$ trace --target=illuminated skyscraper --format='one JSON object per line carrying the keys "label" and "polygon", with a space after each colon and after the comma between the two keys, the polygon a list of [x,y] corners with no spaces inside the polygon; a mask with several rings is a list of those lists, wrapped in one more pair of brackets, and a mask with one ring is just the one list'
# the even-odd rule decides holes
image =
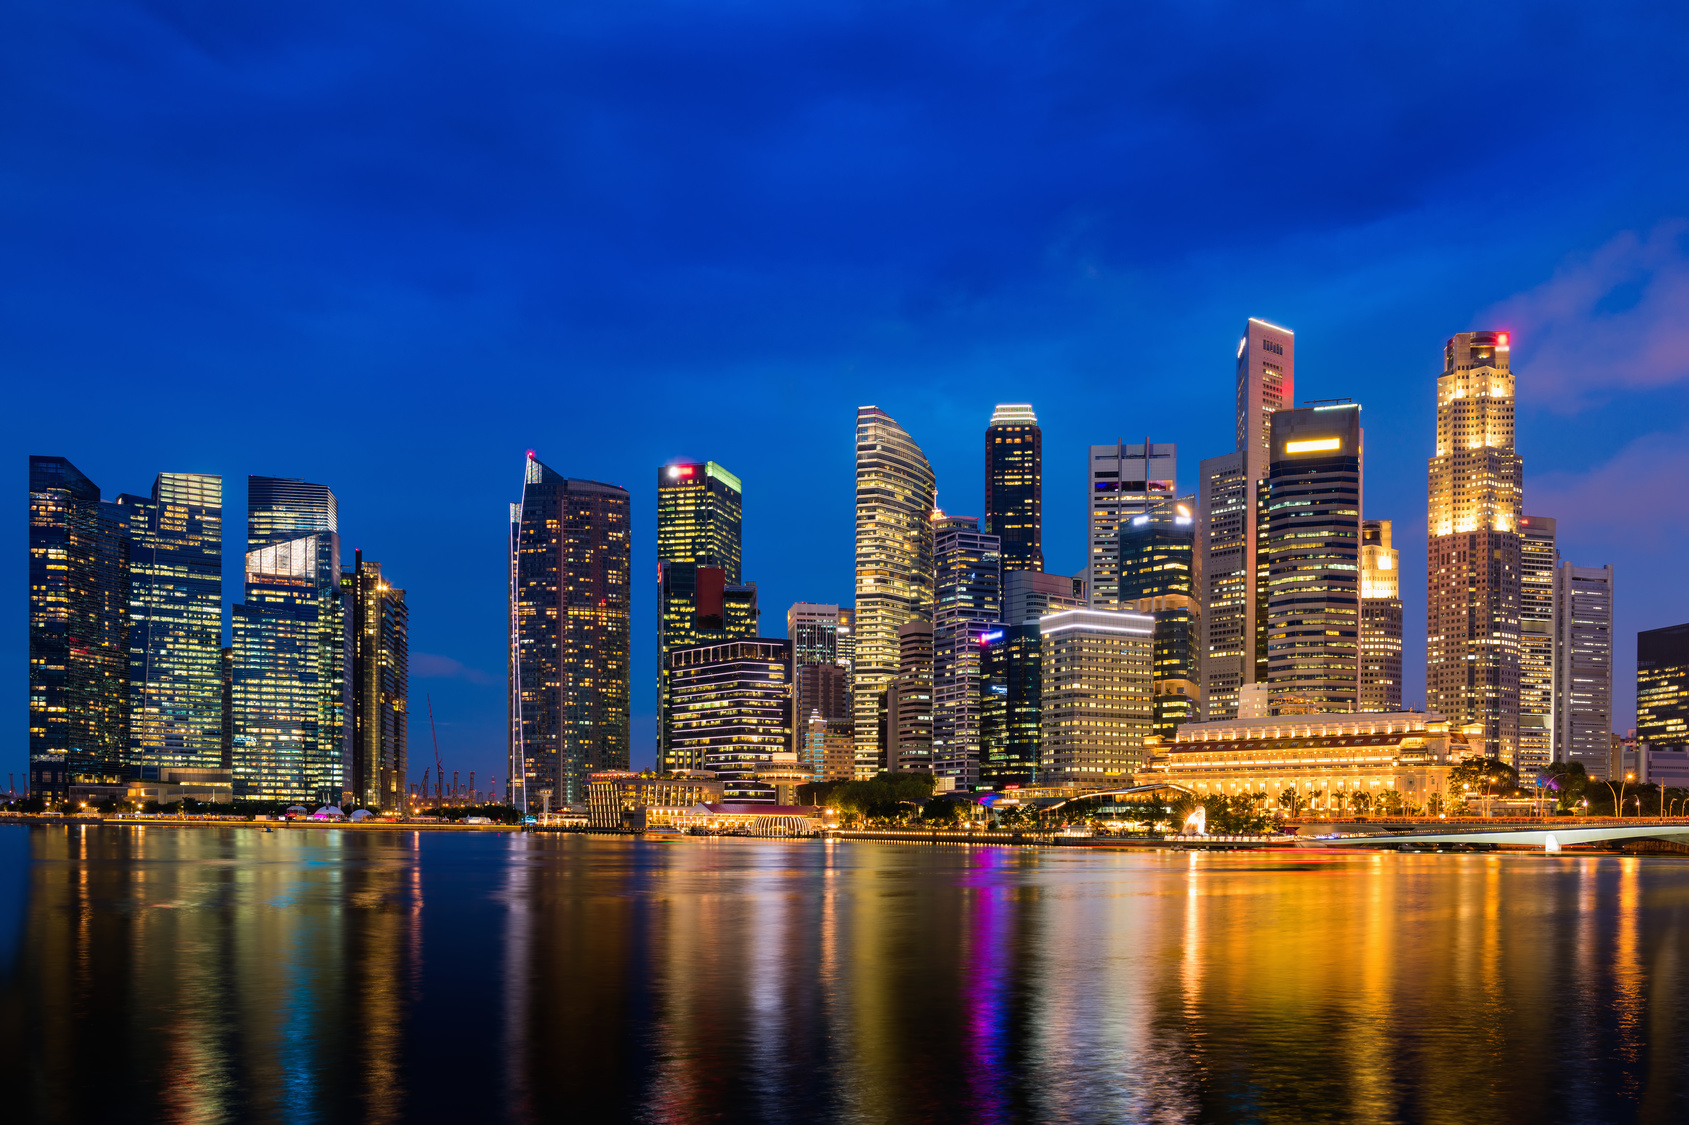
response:
{"label": "illuminated skyscraper", "polygon": [[1120,601],[1122,608],[1154,619],[1153,732],[1169,740],[1180,725],[1200,718],[1200,690],[1198,660],[1200,637],[1200,612],[1194,576],[1195,523],[1189,499],[1162,505],[1149,512],[1131,517],[1120,532]]}
{"label": "illuminated skyscraper", "polygon": [[995,408],[985,435],[985,501],[984,532],[1000,539],[1004,570],[1043,571],[1043,555],[1041,543],[1042,503],[1042,437],[1035,413],[1029,404],[1000,404]]}
{"label": "illuminated skyscraper", "polygon": [[509,743],[512,803],[529,811],[578,804],[585,801],[585,774],[596,770],[626,769],[629,761],[629,624],[631,545],[629,493],[616,485],[565,478],[529,455],[521,504],[511,506],[510,536],[511,720]]}
{"label": "illuminated skyscraper", "polygon": [[1637,740],[1647,742],[1652,748],[1689,746],[1689,623],[1637,633]]}
{"label": "illuminated skyscraper", "polygon": [[213,475],[162,473],[156,479],[149,497],[121,494],[116,501],[126,517],[130,548],[130,715],[128,758],[132,776],[161,781],[160,768],[222,769],[222,572],[221,477]]}
{"label": "illuminated skyscraper", "polygon": [[1581,762],[1591,777],[1608,777],[1612,737],[1612,628],[1614,592],[1612,567],[1588,568],[1562,563],[1555,571],[1555,630],[1553,759],[1558,762]]}
{"label": "illuminated skyscraper", "polygon": [[792,604],[787,613],[788,639],[792,642],[795,664],[839,663],[839,607],[835,604],[803,603]]}
{"label": "illuminated skyscraper", "polygon": [[1082,609],[1050,614],[1040,620],[1042,657],[1041,783],[1121,783],[1148,763],[1144,743],[1152,731],[1154,619],[1141,614]]}
{"label": "illuminated skyscraper", "polygon": [[256,801],[339,804],[347,789],[352,727],[348,721],[351,700],[352,606],[341,580],[337,503],[328,487],[297,480],[250,476],[244,604],[233,606],[232,749],[236,797]]}
{"label": "illuminated skyscraper", "polygon": [[1177,448],[1174,444],[1154,444],[1147,441],[1141,444],[1090,445],[1088,455],[1088,561],[1086,575],[1090,607],[1108,610],[1119,610],[1119,530],[1130,518],[1176,498]]}
{"label": "illuminated skyscraper", "polygon": [[883,756],[887,769],[895,771],[932,771],[933,765],[934,697],[933,678],[934,656],[934,631],[930,622],[915,620],[899,626],[900,673],[889,682],[884,693],[884,737]]}
{"label": "illuminated skyscraper", "polygon": [[1294,402],[1294,332],[1252,317],[1236,349],[1237,452],[1203,461],[1200,466],[1198,551],[1204,638],[1201,662],[1205,719],[1212,721],[1236,717],[1243,688],[1268,681],[1266,549],[1266,509],[1271,415]]}
{"label": "illuminated skyscraper", "polygon": [[931,621],[934,607],[934,546],[932,521],[936,482],[929,462],[914,441],[890,416],[875,406],[865,406],[858,410],[856,456],[856,589],[853,686],[858,777],[872,777],[879,768],[878,715],[881,694],[899,668],[898,627],[910,621]]}
{"label": "illuminated skyscraper", "polygon": [[1444,369],[1438,381],[1437,445],[1428,472],[1427,656],[1427,707],[1444,715],[1453,726],[1483,740],[1487,755],[1515,765],[1519,732],[1519,689],[1521,460],[1514,448],[1514,389],[1508,333],[1486,332],[1457,333],[1445,346]]}
{"label": "illuminated skyscraper", "polygon": [[408,766],[408,613],[404,591],[387,584],[379,563],[362,560],[361,552],[355,552],[355,565],[342,576],[353,608],[352,721],[351,789],[354,801],[361,807],[383,812],[401,812]]}
{"label": "illuminated skyscraper", "polygon": [[1361,526],[1361,659],[1358,710],[1367,713],[1400,711],[1402,707],[1402,604],[1400,599],[1399,554],[1392,546],[1392,521],[1363,520]]}
{"label": "illuminated skyscraper", "polygon": [[29,621],[28,628],[30,793],[56,801],[67,800],[71,784],[119,784],[127,774],[129,699],[129,546],[125,514],[117,505],[101,502],[98,487],[63,457],[29,457]]}
{"label": "illuminated skyscraper", "polygon": [[1554,583],[1558,560],[1556,541],[1557,520],[1549,517],[1522,516],[1519,521],[1520,564],[1519,579],[1519,746],[1517,767],[1525,784],[1552,762],[1553,671],[1554,649]]}
{"label": "illuminated skyscraper", "polygon": [[980,679],[981,637],[1002,617],[999,536],[982,533],[973,517],[951,517],[935,520],[935,555],[936,581],[934,637],[932,767],[936,775],[954,778],[958,789],[977,783],[980,758]]}
{"label": "illuminated skyscraper", "polygon": [[1040,615],[1025,623],[1001,625],[982,635],[981,700],[981,754],[978,782],[998,790],[1008,785],[1033,785],[1039,777],[1042,736],[1042,653]]}
{"label": "illuminated skyscraper", "polygon": [[793,648],[795,697],[794,738],[801,742],[808,730],[808,718],[818,711],[823,719],[831,722],[850,721],[849,672],[839,650],[841,609],[835,604],[795,603],[787,613],[788,638]]}
{"label": "illuminated skyscraper", "polygon": [[670,654],[679,649],[757,635],[756,587],[741,585],[742,483],[715,461],[699,463],[677,463],[659,467],[658,474],[658,761],[663,770],[703,768],[701,759],[674,752],[668,685]]}
{"label": "illuminated skyscraper", "polygon": [[792,734],[792,663],[790,641],[755,637],[675,650],[671,655],[672,709],[675,753],[683,759],[697,761],[724,782],[726,801],[774,801],[773,789],[758,782],[757,772],[783,761],[795,767],[797,760]]}
{"label": "illuminated skyscraper", "polygon": [[1274,715],[1353,712],[1357,707],[1361,616],[1360,571],[1362,470],[1362,435],[1358,403],[1280,409],[1271,416],[1267,545],[1269,705]]}

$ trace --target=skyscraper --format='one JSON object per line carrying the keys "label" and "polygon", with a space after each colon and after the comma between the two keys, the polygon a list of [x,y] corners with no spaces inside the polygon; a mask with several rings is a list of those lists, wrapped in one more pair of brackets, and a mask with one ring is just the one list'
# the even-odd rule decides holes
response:
{"label": "skyscraper", "polygon": [[800,602],[792,604],[787,613],[788,638],[793,646],[794,662],[799,665],[827,663],[834,664],[839,663],[839,628],[840,614],[838,605]]}
{"label": "skyscraper", "polygon": [[935,520],[936,584],[934,638],[932,767],[937,776],[953,778],[958,789],[977,783],[980,758],[980,638],[1002,617],[999,536],[981,532],[975,518],[951,516]]}
{"label": "skyscraper", "polygon": [[1177,448],[1174,444],[1154,444],[1147,441],[1134,446],[1121,441],[1111,445],[1092,445],[1088,453],[1088,559],[1086,577],[1091,608],[1119,610],[1119,530],[1130,518],[1176,498]]}
{"label": "skyscraper", "polygon": [[71,784],[117,784],[125,778],[129,711],[129,543],[124,513],[114,504],[102,503],[98,487],[63,457],[29,457],[29,740],[31,793],[55,801],[67,800]]}
{"label": "skyscraper", "polygon": [[742,483],[737,477],[713,461],[669,464],[659,468],[657,493],[659,592],[658,619],[658,762],[664,770],[703,768],[700,759],[674,753],[668,689],[670,654],[676,650],[739,637],[757,636],[756,588],[741,585]]}
{"label": "skyscraper", "polygon": [[1170,740],[1180,724],[1199,719],[1201,705],[1198,660],[1200,640],[1200,608],[1195,596],[1194,558],[1195,528],[1189,498],[1182,502],[1163,504],[1149,512],[1131,517],[1120,532],[1120,603],[1123,609],[1151,617],[1154,622],[1153,677],[1153,732]]}
{"label": "skyscraper", "polygon": [[1005,571],[1003,577],[1003,621],[1010,625],[1035,624],[1044,614],[1066,609],[1088,607],[1087,587],[1083,578],[1029,571]]}
{"label": "skyscraper", "polygon": [[1637,638],[1637,739],[1648,743],[1652,748],[1689,746],[1689,623],[1639,632]]}
{"label": "skyscraper", "polygon": [[797,759],[792,737],[792,670],[790,641],[754,637],[676,650],[671,654],[674,743],[678,756],[698,761],[724,782],[727,801],[773,801],[773,790],[757,781],[757,772],[787,758],[794,767]]}
{"label": "skyscraper", "polygon": [[222,685],[222,510],[221,477],[213,475],[162,473],[156,478],[150,496],[120,495],[116,503],[125,515],[130,546],[130,716],[127,760],[134,777],[161,781],[160,768],[221,769]]}
{"label": "skyscraper", "polygon": [[1359,405],[1351,402],[1278,410],[1271,415],[1266,565],[1268,593],[1268,695],[1273,715],[1354,712],[1359,688],[1362,437]]}
{"label": "skyscraper", "polygon": [[351,793],[358,806],[381,812],[401,812],[408,768],[408,612],[404,591],[388,584],[378,563],[364,560],[360,550],[354,554],[354,567],[342,575],[353,609]]}
{"label": "skyscraper", "polygon": [[845,618],[836,604],[800,603],[791,606],[787,615],[788,639],[792,645],[794,666],[795,702],[794,738],[801,742],[808,730],[808,720],[818,710],[824,720],[835,722],[850,720],[849,675],[846,660],[841,654],[841,623]]}
{"label": "skyscraper", "polygon": [[1553,759],[1552,746],[1555,573],[1559,564],[1556,542],[1557,521],[1552,517],[1522,516],[1519,521],[1520,566],[1519,575],[1519,732],[1518,769],[1524,783],[1547,768]]}
{"label": "skyscraper", "polygon": [[1002,625],[982,635],[980,784],[999,789],[1009,785],[1033,785],[1039,778],[1042,738],[1042,650],[1040,616],[1025,623]]}
{"label": "skyscraper", "polygon": [[1402,710],[1402,667],[1403,621],[1399,574],[1399,552],[1392,547],[1392,520],[1363,520],[1361,526],[1361,611],[1359,712],[1393,712]]}
{"label": "skyscraper", "polygon": [[1608,777],[1612,736],[1612,671],[1613,567],[1588,568],[1562,563],[1555,572],[1554,741],[1552,753],[1557,762],[1582,762],[1590,777]]}
{"label": "skyscraper", "polygon": [[999,404],[995,409],[985,434],[985,511],[983,531],[999,538],[1004,570],[1043,571],[1043,557],[1041,541],[1042,507],[1042,437],[1035,413],[1029,404]]}
{"label": "skyscraper", "polygon": [[889,682],[883,695],[885,712],[883,757],[887,769],[895,771],[931,771],[933,767],[934,695],[933,680],[934,654],[934,632],[931,623],[914,619],[899,626],[900,673]]}
{"label": "skyscraper", "polygon": [[1243,688],[1268,681],[1266,550],[1266,507],[1271,415],[1294,403],[1294,332],[1250,317],[1236,354],[1236,452],[1200,462],[1198,564],[1204,637],[1201,661],[1205,718],[1211,721],[1236,717]]}
{"label": "skyscraper", "polygon": [[1438,380],[1437,454],[1429,460],[1427,568],[1427,707],[1444,715],[1456,730],[1475,728],[1489,755],[1515,765],[1519,730],[1519,531],[1522,465],[1514,446],[1514,389],[1508,333],[1486,331],[1458,333],[1445,346],[1444,369]]}
{"label": "skyscraper", "polygon": [[583,803],[588,771],[627,768],[629,757],[629,624],[631,545],[629,493],[618,486],[563,477],[529,454],[521,504],[511,506],[510,553],[511,692],[510,767],[512,803],[525,810]]}
{"label": "skyscraper", "polygon": [[853,691],[856,724],[857,776],[870,778],[880,767],[877,730],[881,694],[899,668],[898,627],[910,621],[932,621],[934,601],[933,518],[936,482],[929,462],[914,441],[891,417],[877,407],[867,405],[858,410],[856,454],[856,588]]}
{"label": "skyscraper", "polygon": [[352,727],[347,723],[351,700],[352,608],[341,578],[337,502],[328,487],[299,480],[250,476],[244,603],[233,607],[232,754],[236,797],[255,801],[339,804],[346,791]]}
{"label": "skyscraper", "polygon": [[1047,615],[1040,621],[1042,657],[1041,783],[1121,783],[1148,763],[1144,745],[1152,727],[1153,618],[1133,613],[1080,609]]}

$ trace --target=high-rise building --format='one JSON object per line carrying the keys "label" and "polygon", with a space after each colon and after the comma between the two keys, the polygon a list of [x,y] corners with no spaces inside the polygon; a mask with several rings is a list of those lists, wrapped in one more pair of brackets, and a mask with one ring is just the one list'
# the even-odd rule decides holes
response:
{"label": "high-rise building", "polygon": [[1392,545],[1392,520],[1363,520],[1361,526],[1361,606],[1359,711],[1367,713],[1393,712],[1402,710],[1402,674],[1403,614],[1400,593],[1399,553]]}
{"label": "high-rise building", "polygon": [[826,720],[850,722],[851,718],[851,701],[848,677],[843,667],[835,663],[811,664],[797,664],[794,671],[797,714],[806,714],[818,711]]}
{"label": "high-rise building", "polygon": [[1454,728],[1482,740],[1488,755],[1516,765],[1519,725],[1519,531],[1522,465],[1514,444],[1515,391],[1507,332],[1461,332],[1447,341],[1438,389],[1437,445],[1428,470],[1427,610],[1427,707],[1444,715]]}
{"label": "high-rise building", "polygon": [[1294,332],[1256,318],[1249,318],[1236,352],[1236,452],[1200,462],[1197,548],[1203,640],[1200,664],[1205,718],[1211,721],[1236,718],[1245,690],[1268,682],[1266,536],[1271,415],[1294,403]]}
{"label": "high-rise building", "polygon": [[116,502],[126,515],[130,549],[130,716],[128,758],[132,777],[161,781],[160,769],[222,769],[222,571],[221,478],[214,475],[163,473],[156,478],[150,496],[120,495]]}
{"label": "high-rise building", "polygon": [[788,638],[792,644],[795,665],[823,664],[836,664],[840,662],[839,643],[840,607],[835,604],[801,603],[792,604],[787,613]]}
{"label": "high-rise building", "polygon": [[1120,441],[1112,445],[1090,445],[1088,456],[1088,488],[1089,534],[1086,578],[1091,608],[1119,610],[1119,530],[1130,518],[1176,498],[1177,448],[1174,444],[1154,444],[1147,441],[1136,446]]}
{"label": "high-rise building", "polygon": [[899,626],[900,673],[888,683],[884,697],[884,744],[881,751],[887,769],[895,771],[921,770],[930,772],[933,767],[934,695],[933,679],[934,657],[934,630],[930,622],[915,620]]}
{"label": "high-rise building", "polygon": [[839,664],[846,669],[847,676],[854,676],[855,638],[855,609],[850,607],[840,607],[838,615],[837,642],[838,654],[837,659]]}
{"label": "high-rise building", "polygon": [[30,793],[55,801],[67,800],[72,784],[118,784],[127,776],[130,566],[126,516],[117,505],[102,502],[98,487],[64,457],[32,455],[29,459],[29,623],[28,628]]}
{"label": "high-rise building", "polygon": [[328,487],[289,478],[249,477],[247,550],[245,560],[244,603],[233,607],[233,771],[236,797],[252,801],[338,804],[346,797],[352,728],[348,718],[351,700],[352,616],[349,592],[342,586],[337,501]]}
{"label": "high-rise building", "polygon": [[980,680],[981,638],[1002,616],[999,536],[980,532],[977,519],[949,516],[935,520],[936,583],[934,637],[932,768],[938,776],[952,778],[959,789],[978,782],[980,757]]}
{"label": "high-rise building", "polygon": [[1612,737],[1612,630],[1614,592],[1612,567],[1589,568],[1563,563],[1555,571],[1555,627],[1553,759],[1558,762],[1582,762],[1589,776],[1607,778]]}
{"label": "high-rise building", "polygon": [[1134,613],[1081,609],[1050,614],[1040,620],[1042,659],[1041,686],[1042,710],[1040,783],[1121,783],[1148,764],[1145,744],[1152,727],[1154,619]]}
{"label": "high-rise building", "polygon": [[1029,404],[998,404],[994,411],[985,435],[985,501],[984,532],[999,538],[1004,570],[1043,571],[1043,557],[1041,541],[1042,509],[1042,437],[1035,413]]}
{"label": "high-rise building", "polygon": [[1517,767],[1525,784],[1553,762],[1552,746],[1555,573],[1559,564],[1556,541],[1557,521],[1552,517],[1522,516],[1519,521],[1519,726]]}
{"label": "high-rise building", "polygon": [[1351,402],[1276,410],[1271,416],[1267,545],[1269,705],[1274,715],[1341,713],[1356,711],[1359,685],[1362,440],[1359,405]]}
{"label": "high-rise building", "polygon": [[1040,617],[1025,623],[1001,625],[982,635],[980,784],[997,790],[1010,785],[1028,786],[1037,783],[1040,771],[1042,694],[1042,654]]}
{"label": "high-rise building", "polygon": [[1003,621],[1010,625],[1035,624],[1045,614],[1066,609],[1085,608],[1089,605],[1085,578],[1029,571],[1006,571],[1003,576]]}
{"label": "high-rise building", "polygon": [[669,655],[678,649],[757,635],[755,587],[741,584],[742,481],[714,461],[669,464],[658,468],[658,632],[657,751],[659,764],[665,771],[702,768],[700,761],[675,754],[669,700]]}
{"label": "high-rise building", "polygon": [[674,744],[682,758],[699,761],[723,783],[726,801],[774,801],[774,792],[757,780],[758,772],[780,762],[797,763],[792,747],[792,657],[790,641],[755,637],[675,650],[671,655]]}
{"label": "high-rise building", "polygon": [[349,590],[353,616],[351,793],[358,806],[381,812],[401,812],[406,787],[408,760],[408,612],[404,590],[391,586],[384,578],[379,563],[362,559],[361,551],[354,551],[354,566],[343,573],[343,585]]}
{"label": "high-rise building", "polygon": [[1120,532],[1120,603],[1123,609],[1149,616],[1154,620],[1153,683],[1153,732],[1170,741],[1180,724],[1200,718],[1200,606],[1196,598],[1197,585],[1194,573],[1195,522],[1189,497],[1130,518]]}
{"label": "high-rise building", "polygon": [[629,625],[631,542],[629,493],[614,485],[564,478],[529,454],[522,503],[511,506],[510,550],[511,720],[509,743],[512,803],[527,811],[583,803],[588,772],[627,768],[629,760]]}
{"label": "high-rise building", "polygon": [[815,782],[853,780],[855,755],[852,720],[826,720],[817,710],[811,713],[798,764]]}
{"label": "high-rise building", "polygon": [[1656,748],[1689,746],[1689,623],[1638,632],[1637,643],[1637,717],[1636,738]]}
{"label": "high-rise building", "polygon": [[898,628],[906,622],[932,620],[934,598],[933,514],[935,507],[935,478],[929,462],[914,441],[887,413],[872,405],[858,410],[856,454],[856,590],[853,675],[858,777],[872,777],[880,767],[878,729],[880,698],[899,668]]}

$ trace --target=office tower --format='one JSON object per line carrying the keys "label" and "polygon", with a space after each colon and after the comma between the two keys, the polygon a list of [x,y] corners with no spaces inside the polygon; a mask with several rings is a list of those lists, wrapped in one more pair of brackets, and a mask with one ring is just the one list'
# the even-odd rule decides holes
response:
{"label": "office tower", "polygon": [[985,435],[985,501],[984,532],[999,538],[1004,570],[1043,571],[1043,555],[1041,543],[1042,505],[1042,437],[1035,413],[1029,404],[999,404],[994,411]]}
{"label": "office tower", "polygon": [[29,459],[29,621],[28,628],[30,793],[56,802],[67,800],[72,784],[118,784],[125,778],[129,712],[129,544],[125,515],[117,505],[101,502],[98,487],[63,457],[32,455]]}
{"label": "office tower", "polygon": [[385,580],[379,563],[363,560],[361,551],[354,551],[354,566],[343,574],[343,584],[349,589],[353,615],[351,791],[357,806],[387,813],[401,812],[408,767],[408,612],[404,590],[393,587]]}
{"label": "office tower", "polygon": [[1086,576],[1091,608],[1110,610],[1119,609],[1119,530],[1128,519],[1176,498],[1176,444],[1154,444],[1147,441],[1134,446],[1121,441],[1111,445],[1089,446],[1088,465],[1089,555]]}
{"label": "office tower", "polygon": [[1148,762],[1144,746],[1152,725],[1154,619],[1140,614],[1076,608],[1046,616],[1040,621],[1042,658],[1041,784],[1114,784],[1123,782]]}
{"label": "office tower", "polygon": [[233,606],[233,767],[236,798],[252,801],[337,804],[344,799],[350,758],[351,634],[352,608],[341,578],[337,501],[328,487],[297,480],[252,476],[248,488],[248,548],[245,559],[244,604]]}
{"label": "office tower", "polygon": [[854,779],[854,755],[853,724],[850,720],[828,720],[815,710],[808,723],[799,764],[817,782]]}
{"label": "office tower", "polygon": [[1037,783],[1040,768],[1042,687],[1041,627],[1036,616],[1030,622],[998,626],[981,637],[981,745],[978,783],[997,790],[1009,785],[1028,786]]}
{"label": "office tower", "polygon": [[1402,606],[1400,598],[1399,553],[1392,545],[1392,520],[1363,520],[1361,526],[1361,607],[1359,711],[1369,713],[1402,711]]}
{"label": "office tower", "polygon": [[755,637],[675,650],[671,654],[671,710],[676,754],[687,760],[695,760],[725,783],[724,796],[726,801],[774,801],[773,790],[756,780],[758,771],[782,762],[797,763],[792,750],[792,653],[790,641]]}
{"label": "office tower", "polygon": [[1086,584],[1083,578],[1029,571],[1006,571],[1003,576],[1003,614],[1001,620],[1011,625],[1035,624],[1044,614],[1064,609],[1088,607]]}
{"label": "office tower", "polygon": [[977,783],[980,757],[980,639],[1002,615],[999,535],[982,533],[972,517],[941,517],[935,521],[935,616],[934,629],[932,768],[938,776],[953,778],[958,789]]}
{"label": "office tower", "polygon": [[1357,710],[1359,680],[1361,596],[1359,576],[1361,539],[1362,441],[1359,404],[1346,402],[1279,410],[1272,413],[1266,560],[1268,595],[1268,691],[1270,711],[1276,715],[1340,713]]}
{"label": "office tower", "polygon": [[836,604],[800,603],[792,604],[787,615],[788,638],[792,644],[795,664],[799,666],[826,663],[839,663],[839,640],[840,608]]}
{"label": "office tower", "polygon": [[934,698],[934,629],[928,621],[910,621],[899,627],[900,666],[898,675],[888,683],[884,696],[884,744],[881,749],[886,768],[894,771],[933,770]]}
{"label": "office tower", "polygon": [[223,646],[220,651],[221,687],[221,700],[220,769],[230,772],[232,780],[234,727],[233,720],[233,685],[234,651],[233,646]]}
{"label": "office tower", "polygon": [[1523,515],[1519,521],[1519,743],[1517,767],[1525,784],[1553,762],[1552,746],[1554,627],[1554,583],[1558,560],[1555,518]]}
{"label": "office tower", "polygon": [[658,535],[658,762],[664,770],[701,768],[701,762],[676,756],[673,750],[668,685],[668,655],[677,649],[757,634],[754,587],[741,586],[742,481],[714,461],[669,464],[658,468],[657,507]]}
{"label": "office tower", "polygon": [[1682,747],[1689,743],[1689,623],[1639,632],[1637,638],[1637,739],[1657,749],[1661,747]]}
{"label": "office tower", "polygon": [[583,802],[587,772],[627,768],[629,757],[629,620],[631,546],[629,493],[616,485],[565,478],[529,455],[521,504],[511,506],[510,596],[512,709],[509,743],[512,803],[525,810],[554,809]]}
{"label": "office tower", "polygon": [[913,439],[888,415],[875,406],[864,406],[857,414],[856,538],[855,543],[856,587],[853,675],[858,777],[870,778],[880,769],[878,729],[880,698],[899,668],[898,628],[909,621],[932,621],[934,597],[933,515],[936,483],[930,464]]}
{"label": "office tower", "polygon": [[1428,466],[1427,615],[1427,707],[1483,741],[1487,755],[1516,765],[1519,722],[1519,585],[1522,463],[1514,448],[1514,386],[1507,333],[1469,332],[1455,335],[1445,345],[1444,370],[1438,380],[1437,446]]}
{"label": "office tower", "polygon": [[1200,718],[1200,677],[1198,663],[1200,636],[1200,613],[1194,573],[1195,527],[1191,502],[1164,504],[1128,520],[1120,533],[1120,603],[1122,608],[1151,617],[1154,622],[1152,732],[1170,740],[1180,724]]}
{"label": "office tower", "polygon": [[1558,762],[1582,762],[1591,777],[1607,777],[1612,727],[1612,628],[1614,592],[1612,567],[1588,568],[1562,563],[1555,571],[1555,626],[1553,759]]}
{"label": "office tower", "polygon": [[836,663],[816,664],[796,664],[794,674],[797,714],[802,715],[818,711],[828,721],[849,721],[851,717],[849,682],[845,669]]}
{"label": "office tower", "polygon": [[1201,617],[1204,636],[1200,661],[1205,718],[1211,721],[1236,717],[1246,689],[1267,683],[1269,677],[1267,639],[1266,513],[1271,415],[1294,403],[1294,332],[1251,317],[1236,352],[1236,452],[1200,462],[1198,568],[1201,579]]}
{"label": "office tower", "polygon": [[838,614],[837,639],[838,662],[846,671],[848,676],[854,675],[855,638],[855,608],[841,607]]}
{"label": "office tower", "polygon": [[126,517],[130,549],[130,712],[128,760],[132,777],[161,781],[160,769],[222,769],[222,595],[221,478],[214,475],[163,473],[156,478],[150,496],[120,495],[116,503]]}

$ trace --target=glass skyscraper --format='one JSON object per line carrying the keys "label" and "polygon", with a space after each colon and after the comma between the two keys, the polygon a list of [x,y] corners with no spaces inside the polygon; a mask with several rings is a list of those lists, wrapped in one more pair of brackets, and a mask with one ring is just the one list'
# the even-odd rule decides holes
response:
{"label": "glass skyscraper", "polygon": [[222,480],[216,475],[162,473],[156,478],[150,496],[119,495],[117,503],[126,515],[130,549],[129,661],[130,711],[128,754],[131,775],[148,780],[164,780],[163,769],[222,769]]}
{"label": "glass skyscraper", "polygon": [[1361,648],[1358,710],[1362,712],[1393,712],[1402,710],[1402,677],[1403,618],[1399,577],[1399,553],[1392,545],[1392,520],[1363,520],[1361,558]]}
{"label": "glass skyscraper", "polygon": [[1689,746],[1689,623],[1638,632],[1637,637],[1637,739],[1657,748]]}
{"label": "glass skyscraper", "polygon": [[129,640],[129,545],[125,515],[117,505],[101,501],[98,487],[65,458],[52,456],[29,457],[29,577],[28,659],[30,792],[54,801],[66,800],[72,784],[118,784],[127,775]]}
{"label": "glass skyscraper", "polygon": [[604,483],[565,478],[529,454],[521,503],[510,507],[510,796],[516,806],[533,811],[585,803],[585,774],[595,770],[626,769],[629,761],[629,630],[631,559],[630,496],[625,489]]}
{"label": "glass skyscraper", "polygon": [[1519,521],[1519,746],[1517,767],[1524,783],[1549,766],[1553,759],[1554,631],[1555,576],[1559,561],[1557,546],[1557,521],[1554,517],[1522,516]]}
{"label": "glass skyscraper", "polygon": [[408,761],[408,612],[404,590],[393,587],[385,580],[379,563],[363,560],[361,552],[354,552],[354,566],[342,575],[353,609],[353,637],[350,788],[357,806],[388,813],[403,811]]}
{"label": "glass skyscraper", "polygon": [[972,517],[942,517],[935,521],[935,612],[932,681],[932,770],[939,776],[953,778],[958,789],[978,783],[980,766],[981,638],[1002,617],[1001,565],[998,535],[982,533]]}
{"label": "glass skyscraper", "polygon": [[778,759],[796,763],[792,734],[792,650],[790,641],[758,638],[678,649],[671,654],[675,752],[711,771],[725,783],[724,796],[727,801],[773,801],[773,789],[757,780],[759,771],[774,767]]}
{"label": "glass skyscraper", "polygon": [[983,531],[1000,539],[1004,570],[1043,571],[1043,557],[1041,541],[1042,503],[1042,434],[1031,404],[1000,404],[995,408],[985,435],[985,511]]}
{"label": "glass skyscraper", "polygon": [[1153,732],[1170,741],[1179,725],[1200,718],[1199,674],[1200,614],[1193,576],[1195,524],[1190,501],[1163,504],[1126,522],[1120,533],[1120,606],[1154,619],[1153,682]]}

